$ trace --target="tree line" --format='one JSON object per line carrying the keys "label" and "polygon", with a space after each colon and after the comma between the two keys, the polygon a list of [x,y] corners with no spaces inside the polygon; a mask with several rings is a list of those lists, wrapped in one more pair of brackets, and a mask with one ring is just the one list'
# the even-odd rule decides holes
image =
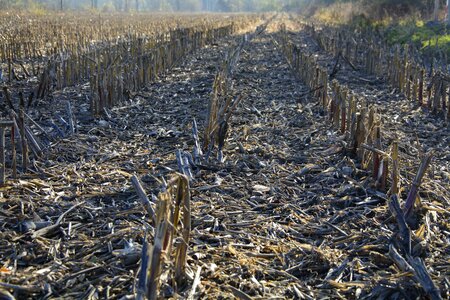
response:
{"label": "tree line", "polygon": [[447,0],[306,0],[304,1],[300,1],[300,8],[305,9],[308,7],[322,7],[332,5],[338,3],[350,3],[358,4],[362,7],[367,8],[369,14],[376,11],[379,12],[385,12],[388,16],[390,13],[395,14],[401,13],[406,14],[417,11],[421,12],[428,13],[432,12],[435,8],[443,9],[447,4]]}
{"label": "tree line", "polygon": [[209,11],[226,12],[249,11],[275,11],[286,10],[295,7],[299,7],[304,0],[0,0],[0,9],[12,9],[40,7],[44,9],[61,10],[94,9],[109,11]]}
{"label": "tree line", "polygon": [[407,13],[413,10],[428,11],[432,11],[435,6],[445,7],[447,0],[0,0],[0,9],[11,9],[34,8],[38,7],[44,9],[63,10],[94,9],[106,11],[209,11],[226,12],[249,11],[304,11],[313,8],[325,7],[333,4],[350,2],[381,11],[402,11]]}

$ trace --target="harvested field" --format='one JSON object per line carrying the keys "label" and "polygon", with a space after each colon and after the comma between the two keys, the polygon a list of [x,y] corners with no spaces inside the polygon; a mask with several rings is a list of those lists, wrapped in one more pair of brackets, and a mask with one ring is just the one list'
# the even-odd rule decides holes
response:
{"label": "harvested field", "polygon": [[[446,97],[435,115],[425,102],[419,105],[384,77],[366,71],[364,62],[353,62],[322,47],[311,27],[294,16],[269,14],[202,17],[171,16],[164,29],[148,30],[143,16],[135,20],[135,34],[119,42],[111,38],[123,29],[115,18],[114,35],[91,34],[103,42],[83,54],[68,51],[67,61],[21,52],[14,61],[18,71],[40,65],[42,71],[28,76],[19,71],[2,79],[0,142],[5,174],[0,193],[0,299],[186,299],[445,299],[450,297],[450,192],[450,131],[445,113]],[[66,67],[85,60],[86,69]],[[1,56],[3,74],[7,74],[8,60]],[[434,87],[431,95],[440,95]]]}

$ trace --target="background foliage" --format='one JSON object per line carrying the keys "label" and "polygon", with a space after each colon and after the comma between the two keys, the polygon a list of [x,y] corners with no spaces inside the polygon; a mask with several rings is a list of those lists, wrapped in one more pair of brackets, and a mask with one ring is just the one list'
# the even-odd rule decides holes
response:
{"label": "background foliage", "polygon": [[96,8],[102,10],[125,11],[130,10],[179,11],[198,11],[205,10],[229,12],[242,11],[270,11],[281,10],[290,7],[298,6],[301,1],[291,0],[0,0],[0,8],[31,8],[40,7],[48,9],[61,9],[61,2],[64,9]]}
{"label": "background foliage", "polygon": [[[217,11],[225,12],[248,11],[298,11],[312,16],[318,12],[326,10],[331,18],[336,17],[336,13],[340,14],[351,13],[365,13],[366,17],[382,18],[386,16],[401,15],[407,15],[412,13],[429,14],[433,10],[434,0],[0,0],[0,9],[21,9],[25,8],[29,10],[46,9],[51,9],[60,10],[62,5],[63,10],[80,9],[96,9],[106,11],[142,11],[146,10],[161,11]],[[440,0],[442,8],[445,4],[446,0]],[[340,12],[333,12],[333,10],[340,10]]]}

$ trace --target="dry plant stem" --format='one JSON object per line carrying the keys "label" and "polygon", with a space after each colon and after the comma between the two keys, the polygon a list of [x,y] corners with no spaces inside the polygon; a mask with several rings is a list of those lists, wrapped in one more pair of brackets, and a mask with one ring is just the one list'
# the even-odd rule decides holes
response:
{"label": "dry plant stem", "polygon": [[443,80],[442,79],[441,92],[440,90],[441,98],[441,105],[440,109],[445,115],[446,110],[447,98],[448,100],[447,93],[448,88],[447,84],[449,84]]}
{"label": "dry plant stem", "polygon": [[449,122],[450,118],[450,93],[449,95],[450,91],[450,89],[445,96],[446,96],[447,102],[447,112],[444,111],[444,114],[446,114],[446,121]]}
{"label": "dry plant stem", "polygon": [[239,95],[234,101],[232,106],[230,110],[228,110],[225,120],[226,122],[230,122],[229,121],[233,113],[236,109],[238,105],[244,98],[244,96],[243,95]]}
{"label": "dry plant stem", "polygon": [[348,91],[346,90],[344,90],[342,94],[341,111],[341,133],[344,134],[346,129],[346,117],[347,101],[347,95]]}
{"label": "dry plant stem", "polygon": [[207,113],[208,117],[205,131],[204,136],[203,150],[206,151],[209,147],[211,143],[210,136],[211,138],[212,129],[214,125],[217,118],[218,110],[218,87],[220,83],[219,83],[221,79],[219,75],[220,74],[217,74],[214,81],[213,86],[213,90],[208,106]]}
{"label": "dry plant stem", "polygon": [[332,115],[333,124],[335,128],[339,128],[339,123],[341,103],[342,100],[340,96],[341,92],[341,87],[338,85],[336,85],[335,93],[334,93],[333,112],[333,117]]}
{"label": "dry plant stem", "polygon": [[374,141],[374,132],[375,114],[375,109],[376,108],[372,107],[369,109],[367,129],[368,130],[367,135],[367,142],[369,143],[373,143]]}
{"label": "dry plant stem", "polygon": [[44,289],[38,286],[23,286],[12,284],[0,282],[0,287],[2,287],[6,289],[10,289],[18,292],[30,294],[39,293]]}
{"label": "dry plant stem", "polygon": [[166,237],[169,225],[169,212],[172,199],[168,193],[160,194],[157,211],[154,242],[151,250],[147,284],[147,297],[149,300],[153,300],[157,299],[160,282],[160,278],[162,267],[164,264],[165,258],[165,254],[163,251],[166,241]]}
{"label": "dry plant stem", "polygon": [[367,150],[377,154],[383,158],[389,158],[390,156],[389,154],[383,151],[371,146],[366,144],[362,144],[361,147]]}
{"label": "dry plant stem", "polygon": [[392,147],[392,156],[391,154],[393,166],[392,169],[392,185],[390,190],[390,194],[394,194],[397,195],[399,191],[399,183],[398,179],[399,177],[399,173],[398,146],[398,142],[394,140]]}
{"label": "dry plant stem", "polygon": [[80,202],[73,205],[67,210],[59,216],[55,224],[50,225],[40,229],[32,233],[31,237],[34,239],[44,236],[55,231],[59,228],[61,223],[67,214],[69,213],[79,206],[83,204],[84,204],[84,202]]}
{"label": "dry plant stem", "polygon": [[417,258],[412,257],[407,254],[407,259],[413,270],[416,279],[422,287],[427,295],[429,296],[431,300],[440,300],[442,299],[440,291],[435,285],[432,280],[426,268],[422,259],[417,257]]}
{"label": "dry plant stem", "polygon": [[12,81],[12,75],[13,71],[12,66],[11,57],[9,57],[8,60],[8,82],[11,83]]}
{"label": "dry plant stem", "polygon": [[387,189],[388,178],[389,170],[389,160],[387,157],[383,159],[382,164],[382,169],[380,181],[380,188],[382,191],[386,191]]}
{"label": "dry plant stem", "polygon": [[145,235],[143,245],[142,247],[141,260],[139,277],[138,284],[136,300],[145,300],[146,295],[147,291],[146,289],[147,283],[147,279],[149,267],[150,257],[149,247],[149,243],[147,239],[147,235]]}
{"label": "dry plant stem", "polygon": [[6,100],[7,104],[11,110],[15,110],[14,107],[14,105],[12,103],[10,94],[7,87],[5,85],[3,88],[4,99]]}
{"label": "dry plant stem", "polygon": [[243,300],[252,300],[253,298],[246,293],[232,286],[228,286],[228,287],[232,292],[234,296],[238,299]]}
{"label": "dry plant stem", "polygon": [[434,154],[433,152],[428,152],[422,160],[421,164],[414,180],[412,184],[405,203],[404,212],[406,217],[408,217],[412,211],[418,192],[419,189],[426,171],[428,168],[430,164]]}
{"label": "dry plant stem", "polygon": [[71,134],[75,133],[76,129],[76,125],[74,121],[73,113],[72,108],[70,101],[67,101],[67,105],[66,103],[67,109],[68,119],[69,123],[70,131]]}
{"label": "dry plant stem", "polygon": [[0,128],[0,186],[2,186],[4,185],[6,181],[5,174],[6,169],[5,166],[5,128],[1,127]]}
{"label": "dry plant stem", "polygon": [[411,231],[406,222],[405,217],[401,209],[397,195],[392,195],[389,202],[389,207],[392,214],[397,221],[398,226],[399,230],[399,234],[401,238],[401,243],[406,254],[411,254]]}
{"label": "dry plant stem", "polygon": [[353,130],[352,131],[352,154],[356,156],[358,149],[359,145],[358,144],[358,136],[361,129],[362,118],[361,114],[356,114],[355,119],[351,122],[353,123],[352,126]]}
{"label": "dry plant stem", "polygon": [[156,215],[151,202],[147,196],[139,180],[136,175],[133,175],[131,179],[133,186],[134,187],[143,206],[149,215],[155,226],[156,223]]}
{"label": "dry plant stem", "polygon": [[412,267],[409,264],[403,257],[396,249],[393,244],[390,244],[389,247],[389,255],[390,257],[401,271],[413,273],[414,272]]}
{"label": "dry plant stem", "polygon": [[188,180],[193,180],[193,177],[189,160],[187,157],[187,154],[178,149],[176,152],[176,156],[178,167],[180,173],[185,175],[190,179]]}
{"label": "dry plant stem", "polygon": [[354,144],[353,148],[354,154],[356,154],[359,160],[362,161],[362,160],[364,156],[364,149],[360,146],[365,142],[366,136],[366,129],[365,125],[366,111],[364,108],[358,116],[357,115],[357,120]]}
{"label": "dry plant stem", "polygon": [[[182,285],[184,283],[185,279],[187,260],[187,254],[188,246],[190,238],[191,226],[191,212],[190,201],[191,197],[190,192],[189,179],[185,176],[179,176],[177,206],[178,208],[182,208],[183,212],[182,229],[182,240],[177,247],[175,269],[175,278],[178,285]],[[176,226],[177,222],[173,224]]]}
{"label": "dry plant stem", "polygon": [[415,279],[422,287],[425,292],[431,299],[436,300],[442,300],[439,289],[435,285],[432,280],[423,262],[420,258],[415,258],[406,254],[407,260],[398,252],[391,243],[389,246],[389,256],[400,269],[404,272],[408,272],[414,274]]}
{"label": "dry plant stem", "polygon": [[423,104],[423,98],[424,80],[424,75],[425,73],[423,69],[421,69],[419,75],[419,93],[418,97],[419,105],[422,106]]}
{"label": "dry plant stem", "polygon": [[[303,99],[304,97],[316,92],[320,90],[323,90],[324,88],[324,86],[322,85],[320,86],[319,86],[307,91],[308,92],[303,93],[299,95],[299,100]],[[321,94],[324,95],[324,93]],[[324,101],[323,103],[325,103]]]}
{"label": "dry plant stem", "polygon": [[434,96],[431,104],[432,108],[433,114],[437,114],[438,110],[440,97],[440,93],[442,88],[442,81],[438,81],[434,86]]}
{"label": "dry plant stem", "polygon": [[[24,126],[25,134],[27,142],[27,148],[28,146],[28,141],[30,141],[30,143],[31,149],[34,155],[38,158],[42,156],[42,148],[35,136],[32,132],[30,128],[25,124],[25,119],[24,117],[23,121],[25,125]],[[17,121],[19,125],[22,123],[20,115],[21,111],[23,111],[23,118],[24,116],[25,118],[26,114],[21,108],[19,111],[19,116],[12,110],[10,111],[10,115]]]}
{"label": "dry plant stem", "polygon": [[3,186],[6,182],[6,164],[5,160],[6,148],[6,130],[10,127],[12,140],[11,139],[12,157],[12,161],[13,177],[16,178],[15,163],[15,155],[14,132],[14,121],[0,120],[0,186]]}
{"label": "dry plant stem", "polygon": [[195,275],[191,290],[188,295],[187,300],[194,300],[195,292],[197,287],[200,283],[201,277],[201,272],[202,268],[203,267],[199,266],[195,274]]}
{"label": "dry plant stem", "polygon": [[412,69],[413,74],[412,76],[413,84],[413,88],[412,95],[413,95],[412,99],[415,104],[418,100],[418,74],[417,67],[416,67]]}
{"label": "dry plant stem", "polygon": [[24,116],[24,110],[22,106],[19,111],[19,125],[20,133],[22,148],[22,169],[23,173],[26,173],[28,169],[28,147],[25,129]]}
{"label": "dry plant stem", "polygon": [[36,138],[28,126],[25,126],[25,134],[28,142],[29,140],[30,142],[30,147],[34,155],[34,156],[38,158],[42,156],[42,150],[40,145]]}
{"label": "dry plant stem", "polygon": [[[380,166],[380,154],[376,152],[374,152],[373,155],[373,171],[372,175],[375,180],[377,179]],[[375,148],[379,150],[381,147],[381,130],[379,126],[378,125],[375,129],[375,140],[374,145],[375,143]]]}
{"label": "dry plant stem", "polygon": [[[182,241],[176,246],[175,269],[175,279],[179,287],[185,283],[185,273],[188,245],[190,237],[191,225],[190,198],[190,194],[189,179],[184,175],[178,174],[167,183],[166,191],[159,194],[158,197],[159,201],[156,213],[156,222],[154,242],[149,255],[150,259],[150,263],[146,270],[147,274],[146,293],[148,299],[157,299],[159,288],[161,271],[165,261],[171,258],[173,238],[177,235],[177,228],[180,221],[180,213],[184,214],[181,222],[182,228]],[[142,274],[140,278],[144,278]]]}
{"label": "dry plant stem", "polygon": [[15,132],[15,128],[14,124],[12,124],[11,129],[11,138],[12,164],[12,171],[13,179],[17,179],[17,164],[16,151]]}
{"label": "dry plant stem", "polygon": [[51,136],[36,122],[25,112],[24,113],[25,117],[38,129],[39,129],[40,132],[45,135],[46,138],[51,141],[53,140]]}
{"label": "dry plant stem", "polygon": [[203,154],[201,148],[199,140],[198,129],[197,123],[194,117],[192,127],[192,131],[194,142],[194,148],[193,153],[194,161],[195,163],[199,163],[200,159]]}

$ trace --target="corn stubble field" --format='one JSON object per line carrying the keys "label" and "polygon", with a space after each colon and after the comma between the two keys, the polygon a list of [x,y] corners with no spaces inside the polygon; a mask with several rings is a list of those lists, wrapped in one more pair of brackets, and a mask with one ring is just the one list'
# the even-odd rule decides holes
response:
{"label": "corn stubble field", "polygon": [[415,48],[387,45],[377,34],[306,22],[296,15],[280,14],[184,15],[166,14],[102,15],[74,13],[39,16],[1,12],[0,25],[0,109],[0,299],[158,299],[162,298],[213,299],[444,299],[450,297],[450,184],[449,75],[440,68],[425,66]]}

